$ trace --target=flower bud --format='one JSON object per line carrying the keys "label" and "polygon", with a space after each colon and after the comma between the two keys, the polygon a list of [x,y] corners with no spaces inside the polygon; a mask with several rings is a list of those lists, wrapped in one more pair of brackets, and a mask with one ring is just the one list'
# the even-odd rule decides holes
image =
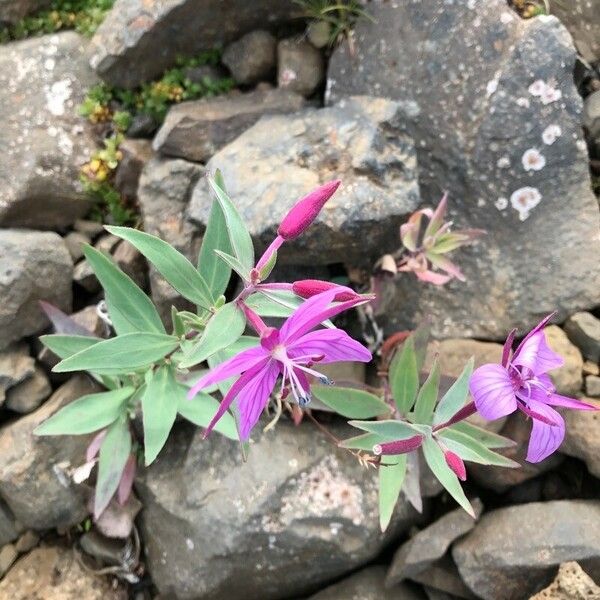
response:
{"label": "flower bud", "polygon": [[422,435],[416,435],[411,438],[373,445],[373,453],[376,455],[398,455],[407,453],[417,449],[422,445],[423,437]]}
{"label": "flower bud", "polygon": [[285,240],[294,239],[307,229],[317,216],[324,205],[335,192],[341,183],[341,180],[334,180],[323,185],[298,201],[287,214],[282,221],[278,229],[278,235]]}
{"label": "flower bud", "polygon": [[326,281],[309,279],[293,282],[292,289],[295,294],[303,298],[308,298],[329,290],[335,289],[339,289],[339,292],[334,296],[334,301],[340,301],[340,302],[358,299],[359,295],[350,288]]}
{"label": "flower bud", "polygon": [[457,476],[461,481],[465,481],[467,477],[465,465],[462,459],[458,455],[453,452],[446,450],[444,453],[445,459],[447,464]]}

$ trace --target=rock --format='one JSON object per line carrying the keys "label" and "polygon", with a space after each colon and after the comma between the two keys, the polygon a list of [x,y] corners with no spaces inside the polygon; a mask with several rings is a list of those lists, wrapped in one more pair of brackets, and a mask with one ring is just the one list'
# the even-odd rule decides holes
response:
{"label": "rock", "polygon": [[577,562],[568,562],[560,565],[556,578],[548,587],[531,597],[530,600],[592,600],[595,598],[600,598],[600,588],[579,565]]}
{"label": "rock", "polygon": [[92,243],[91,242],[90,238],[83,234],[76,231],[71,231],[63,239],[66,246],[72,259],[73,263],[75,263],[82,259],[84,255],[83,250],[84,245]]}
{"label": "rock", "polygon": [[[382,99],[364,97],[348,100],[336,106],[319,110],[307,110],[296,115],[263,117],[260,121],[213,157],[206,166],[209,172],[221,169],[228,190],[258,246],[263,248],[272,241],[281,220],[296,201],[322,183],[338,177],[344,182],[321,212],[312,226],[297,239],[281,248],[279,258],[283,263],[316,265],[365,260],[367,256],[397,247],[398,225],[418,206],[419,196],[416,181],[415,152],[410,139],[399,132],[398,124],[402,119],[403,108],[399,104]],[[194,190],[188,213],[189,219],[204,228],[208,218],[212,198],[206,181],[200,180]]]}
{"label": "rock", "polygon": [[123,239],[116,247],[113,253],[113,259],[122,270],[133,279],[136,284],[143,289],[147,287],[147,282],[148,266],[146,261],[142,254],[132,245]]}
{"label": "rock", "polygon": [[389,589],[384,588],[385,570],[383,566],[371,566],[356,573],[336,584],[332,585],[312,596],[307,600],[349,600],[353,599],[360,600],[418,600],[422,597],[410,588],[402,584]]}
{"label": "rock", "polygon": [[121,586],[115,587],[108,578],[96,576],[83,568],[76,558],[72,550],[58,547],[35,548],[30,554],[19,559],[0,584],[0,597],[20,600],[126,600],[128,594]]}
{"label": "rock", "polygon": [[[431,590],[435,590],[441,594],[450,594],[449,600],[457,598],[464,598],[468,600],[474,600],[475,596],[466,586],[462,580],[454,563],[451,556],[447,555],[437,561],[419,573],[412,576],[411,579],[425,586],[429,598],[432,598]],[[443,596],[439,600],[447,598]]]}
{"label": "rock", "polygon": [[20,536],[15,545],[15,549],[16,549],[18,553],[25,553],[30,551],[38,545],[40,539],[38,535],[34,532],[30,530],[27,530]]}
{"label": "rock", "polygon": [[571,316],[565,324],[565,330],[570,339],[581,351],[584,357],[596,363],[600,363],[600,320],[587,312],[580,312]]}
{"label": "rock", "polygon": [[[90,264],[84,259],[75,265],[73,272],[73,280],[91,294],[94,294],[100,291],[101,286]],[[120,242],[122,240],[113,234],[106,234],[100,236],[94,244],[95,249],[106,255],[112,255],[113,251]]]}
{"label": "rock", "polygon": [[93,221],[82,219],[77,219],[73,225],[74,229],[78,232],[83,234],[92,239],[94,239],[98,236],[104,232],[104,227],[101,222]]}
{"label": "rock", "polygon": [[20,526],[15,521],[13,516],[8,508],[0,498],[0,547],[5,545],[18,538]]}
{"label": "rock", "polygon": [[186,68],[185,75],[191,82],[203,84],[207,80],[217,80],[222,79],[228,76],[227,69],[220,65],[215,65],[205,64]]}
{"label": "rock", "polygon": [[15,24],[24,17],[46,7],[50,4],[50,0],[0,0],[0,25],[5,24]]}
{"label": "rock", "polygon": [[283,90],[266,90],[187,102],[175,105],[170,109],[164,123],[153,141],[154,149],[164,155],[200,162],[206,162],[219,150],[231,142],[255,123],[265,114],[274,114],[296,112],[305,105],[302,97],[292,92]]}
{"label": "rock", "polygon": [[[405,124],[417,147],[421,195],[430,207],[436,204],[446,188],[449,192],[450,219],[459,227],[482,228],[489,233],[477,246],[460,250],[454,258],[468,278],[466,283],[454,281],[441,288],[417,281],[412,275],[398,278],[395,295],[381,304],[379,319],[387,333],[413,328],[426,315],[433,315],[435,337],[472,337],[501,340],[515,326],[524,332],[556,308],[561,320],[572,311],[598,304],[600,239],[598,235],[598,203],[590,188],[587,152],[580,128],[582,102],[571,76],[577,56],[569,34],[554,17],[520,20],[502,0],[489,0],[483,3],[424,0],[417,2],[372,1],[367,8],[374,20],[359,19],[354,32],[354,54],[345,42],[335,50],[329,64],[327,103],[331,104],[346,96],[368,93],[417,104],[419,108]],[[536,171],[522,159],[535,155],[534,148],[545,158],[546,167]],[[541,167],[545,159],[540,158],[534,168]],[[535,190],[524,200],[528,187]]]}
{"label": "rock", "polygon": [[0,577],[4,576],[4,575],[8,570],[17,558],[18,554],[13,544],[7,544],[1,548],[0,553]]}
{"label": "rock", "polygon": [[569,31],[578,50],[585,60],[592,63],[600,60],[600,19],[599,12],[600,6],[597,0],[573,0],[567,5],[556,2],[550,5],[551,12],[559,18]]}
{"label": "rock", "polygon": [[142,139],[133,139],[125,138],[119,146],[119,150],[122,152],[123,156],[117,168],[115,176],[115,187],[120,192],[122,197],[129,201],[136,200],[140,176],[144,166],[153,156],[152,145],[150,141]]}
{"label": "rock", "polygon": [[[298,428],[281,420],[275,430],[264,434],[259,426],[254,432],[247,463],[241,460],[239,445],[218,435],[213,435],[203,442],[201,431],[180,427],[174,429],[161,456],[135,484],[145,508],[140,515],[141,530],[146,550],[148,567],[161,594],[181,600],[223,600],[242,597],[246,600],[269,600],[291,596],[300,596],[372,559],[394,537],[418,520],[418,514],[404,501],[400,501],[389,529],[384,535],[379,530],[375,471],[361,468],[351,456],[336,449],[305,422]],[[350,434],[349,428],[334,427],[333,432],[342,437]]]}
{"label": "rock", "polygon": [[91,127],[77,114],[77,107],[96,80],[84,57],[84,39],[72,31],[54,35],[40,37],[4,46],[0,58],[0,112],[3,116],[4,125],[0,133],[0,145],[3,149],[3,160],[0,166],[0,179],[4,182],[0,191],[0,227],[24,227],[40,229],[58,229],[66,227],[88,212],[91,202],[84,192],[79,179],[79,168],[95,148]]}
{"label": "rock", "polygon": [[390,587],[408,578],[412,578],[420,573],[442,558],[453,542],[473,529],[483,509],[482,503],[476,498],[472,503],[476,516],[475,520],[461,508],[456,509],[448,513],[417,533],[401,546],[395,554],[388,572],[386,580],[386,586]]}
{"label": "rock", "polygon": [[[204,167],[178,159],[174,160],[155,158],[148,162],[141,175],[138,196],[139,203],[145,231],[168,242],[194,263],[197,261],[200,239],[194,227],[185,220],[185,213],[194,185],[204,173]],[[181,309],[192,309],[191,305],[180,296],[151,265],[149,275],[152,297],[164,322],[168,323],[171,319],[171,304]]]}
{"label": "rock", "polygon": [[587,132],[591,151],[595,151],[597,154],[600,150],[600,90],[597,90],[585,98],[584,103],[583,117],[582,119],[584,128]]}
{"label": "rock", "polygon": [[160,125],[153,116],[145,113],[141,113],[133,116],[131,123],[127,131],[127,138],[139,138],[148,139],[152,137]]}
{"label": "rock", "polygon": [[325,67],[322,53],[309,43],[303,40],[290,39],[280,41],[277,47],[278,71],[278,87],[291,90],[309,98],[314,93],[325,78]]}
{"label": "rock", "polygon": [[120,565],[125,562],[124,558],[126,551],[126,541],[108,538],[93,530],[83,534],[79,540],[79,543],[83,551],[99,560],[106,565]]}
{"label": "rock", "polygon": [[274,73],[276,64],[277,42],[274,36],[267,31],[257,30],[249,33],[226,47],[221,60],[228,68],[234,80],[241,85],[251,85],[270,78]]}
{"label": "rock", "polygon": [[7,390],[31,377],[35,371],[35,361],[29,354],[28,346],[24,343],[19,343],[9,347],[5,350],[0,352],[0,406],[4,401]]}
{"label": "rock", "polygon": [[464,581],[475,594],[485,600],[519,600],[541,589],[550,582],[558,565],[564,561],[577,560],[594,577],[600,576],[600,502],[568,500],[542,503],[534,503],[500,509],[485,514],[471,533],[453,546],[453,556]]}
{"label": "rock", "polygon": [[79,523],[87,514],[83,490],[76,488],[71,479],[68,470],[81,464],[85,458],[85,451],[91,436],[57,436],[39,437],[32,434],[35,428],[65,404],[81,396],[99,390],[98,386],[89,376],[77,375],[59,388],[47,402],[34,412],[14,422],[4,425],[0,430],[0,494],[23,527],[39,530],[57,527],[68,527]]}
{"label": "rock", "polygon": [[72,265],[71,258],[61,238],[56,233],[19,230],[0,230],[0,350],[7,347],[10,343],[23,337],[37,333],[48,324],[48,320],[38,305],[39,300],[44,300],[70,313],[72,292],[71,287]]}
{"label": "rock", "polygon": [[549,374],[556,389],[559,394],[571,396],[578,394],[582,388],[583,380],[582,374],[583,366],[583,359],[578,348],[570,342],[568,337],[562,329],[554,324],[544,328],[546,340],[550,349],[561,356],[564,360],[563,366],[557,369],[552,370]]}
{"label": "rock", "polygon": [[600,377],[594,375],[590,375],[585,378],[585,390],[587,395],[593,397],[600,397]]}
{"label": "rock", "polygon": [[[592,411],[564,410],[562,413],[565,420],[566,432],[565,440],[560,449],[562,453],[582,459],[586,464],[590,472],[600,479],[600,437],[598,433],[600,429],[600,411]],[[600,408],[600,401],[587,398],[583,398],[583,400]]]}
{"label": "rock", "polygon": [[106,323],[101,319],[96,305],[92,305],[70,315],[73,320],[79,325],[80,325],[93,334],[99,337],[108,337],[110,332]]}
{"label": "rock", "polygon": [[587,375],[592,375],[596,376],[600,375],[600,365],[599,365],[588,360],[587,359],[584,363],[583,368],[583,373]]}
{"label": "rock", "polygon": [[502,493],[517,485],[534,478],[556,467],[561,463],[563,458],[560,454],[556,453],[538,463],[530,463],[525,460],[531,431],[531,422],[522,413],[518,412],[508,416],[505,426],[500,430],[500,434],[516,442],[515,446],[509,448],[498,450],[499,453],[519,463],[521,468],[504,468],[488,466],[469,462],[467,464],[468,474],[483,487]]}
{"label": "rock", "polygon": [[46,374],[43,369],[36,367],[34,374],[23,382],[13,387],[7,392],[6,399],[6,407],[15,412],[23,414],[27,414],[38,408],[41,403],[49,397],[52,392],[52,388]]}
{"label": "rock", "polygon": [[249,4],[246,0],[230,0],[224,4],[221,0],[207,0],[200,3],[194,0],[173,0],[166,4],[159,0],[117,0],[112,10],[97,31],[92,41],[93,55],[91,59],[92,66],[103,79],[112,85],[131,88],[153,78],[175,63],[178,56],[191,56],[238,39],[243,34],[261,27],[273,28],[281,24],[289,22],[301,15],[302,9],[293,3],[269,0]]}

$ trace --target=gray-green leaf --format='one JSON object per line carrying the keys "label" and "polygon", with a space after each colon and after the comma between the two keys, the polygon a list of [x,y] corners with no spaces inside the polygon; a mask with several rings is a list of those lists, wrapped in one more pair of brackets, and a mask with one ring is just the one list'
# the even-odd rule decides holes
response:
{"label": "gray-green leaf", "polygon": [[412,408],[416,398],[419,382],[416,357],[412,335],[405,342],[393,358],[389,371],[389,378],[392,395],[400,414],[405,415],[409,413]]}
{"label": "gray-green leaf", "polygon": [[376,434],[385,440],[390,441],[401,440],[410,438],[416,435],[423,435],[422,431],[411,424],[403,421],[394,420],[372,421],[363,421],[353,420],[348,423],[361,430]]}
{"label": "gray-green leaf", "polygon": [[435,426],[446,422],[453,417],[464,404],[469,392],[469,380],[473,371],[474,361],[473,357],[471,357],[458,379],[452,385],[441,399],[436,408],[433,422]]}
{"label": "gray-green leaf", "polygon": [[319,400],[339,414],[347,418],[362,419],[366,419],[391,413],[390,407],[378,397],[366,391],[352,388],[322,385],[312,385],[311,389],[313,393]]}
{"label": "gray-green leaf", "polygon": [[41,336],[39,340],[57,356],[62,359],[67,358],[102,341],[101,338],[85,336],[54,334]]}
{"label": "gray-green leaf", "polygon": [[[178,411],[181,416],[198,426],[206,428],[216,413],[219,407],[219,402],[211,396],[203,392],[199,392],[193,399],[187,399],[187,389],[182,386],[178,406]],[[236,424],[232,415],[227,411],[215,425],[214,430],[220,433],[226,437],[233,440],[238,440],[238,434]]]}
{"label": "gray-green leaf", "polygon": [[407,455],[400,455],[392,457],[384,457],[379,467],[379,508],[380,526],[383,533],[386,530],[389,524],[403,484],[406,473],[407,463]]}
{"label": "gray-green leaf", "polygon": [[433,417],[433,411],[437,400],[439,385],[440,374],[438,361],[436,357],[428,377],[418,393],[414,411],[414,422],[421,424],[431,424]]}

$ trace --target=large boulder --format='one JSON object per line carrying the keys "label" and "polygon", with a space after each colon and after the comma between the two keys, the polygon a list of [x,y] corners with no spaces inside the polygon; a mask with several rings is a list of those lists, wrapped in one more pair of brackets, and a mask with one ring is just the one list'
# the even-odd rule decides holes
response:
{"label": "large boulder", "polygon": [[395,296],[381,307],[381,322],[389,331],[410,328],[426,314],[434,315],[434,331],[442,337],[459,336],[501,339],[514,325],[525,329],[556,308],[561,317],[579,307],[596,305],[600,299],[598,204],[591,190],[586,147],[581,132],[582,101],[572,80],[576,54],[569,34],[554,16],[523,21],[501,0],[481,2],[449,2],[442,0],[425,0],[418,2],[393,2],[375,0],[367,7],[374,20],[360,19],[355,31],[353,52],[346,43],[339,46],[330,60],[327,103],[333,103],[346,96],[368,92],[403,101],[415,101],[420,109],[406,124],[417,149],[422,197],[433,206],[446,188],[449,192],[451,217],[457,226],[483,228],[489,233],[477,246],[457,252],[456,260],[466,273],[467,283],[455,281],[442,288],[419,282],[409,275],[399,279]]}
{"label": "large boulder", "polygon": [[571,0],[567,3],[559,2],[550,2],[550,9],[564,24],[572,35],[576,47],[585,60],[592,63],[600,60],[600,0]]}
{"label": "large boulder", "polygon": [[[247,462],[242,461],[239,444],[214,434],[203,442],[202,432],[181,426],[175,429],[159,458],[135,485],[144,505],[140,522],[150,573],[161,594],[181,600],[228,600],[242,597],[246,600],[271,600],[300,596],[372,559],[394,537],[418,520],[418,515],[404,500],[400,501],[388,532],[382,534],[378,525],[377,474],[373,469],[365,469],[349,454],[338,449],[306,423],[298,427],[281,421],[273,432],[264,433],[257,429],[253,434]],[[351,432],[333,427],[333,432],[343,437]]]}
{"label": "large boulder", "polygon": [[150,79],[174,64],[178,56],[189,56],[235,40],[248,31],[259,28],[271,28],[291,21],[302,14],[302,10],[296,3],[279,0],[263,0],[259,2],[250,2],[243,0],[117,0],[112,10],[97,31],[92,41],[93,51],[91,63],[101,77],[110,84],[130,88]]}
{"label": "large boulder", "polygon": [[51,2],[51,0],[0,0],[0,26],[4,24],[15,24],[24,17],[39,10],[47,7]]}
{"label": "large boulder", "polygon": [[565,561],[577,561],[594,578],[600,577],[600,501],[567,501],[533,503],[496,510],[485,514],[471,533],[454,545],[453,556],[464,580],[474,593],[485,600],[520,600],[541,589],[551,582],[558,566]]}
{"label": "large boulder", "polygon": [[90,127],[77,113],[77,107],[81,103],[88,88],[98,81],[83,56],[85,40],[73,31],[28,40],[3,46],[0,55],[0,111],[4,123],[0,131],[0,147],[2,154],[0,165],[0,226],[25,227],[41,229],[64,228],[89,211],[90,201],[85,195],[79,180],[79,168],[89,157],[95,146]]}
{"label": "large boulder", "polygon": [[[344,101],[332,108],[310,109],[295,115],[265,117],[214,156],[207,165],[208,171],[221,170],[228,190],[258,246],[263,248],[272,241],[281,220],[296,200],[329,179],[340,178],[344,183],[321,212],[312,226],[298,239],[284,246],[279,253],[283,262],[299,264],[323,264],[350,261],[364,261],[369,255],[398,247],[398,225],[418,206],[419,197],[416,175],[416,158],[412,140],[402,133],[399,124],[404,118],[405,106],[383,99],[361,97]],[[203,230],[207,223],[212,199],[207,182],[200,179],[193,193],[187,216]]]}
{"label": "large boulder", "polygon": [[0,230],[0,349],[25,336],[37,333],[48,324],[48,320],[40,308],[39,301],[44,300],[57,306],[66,312],[70,312],[72,297],[71,282],[73,267],[70,255],[61,237],[55,233],[20,230]]}

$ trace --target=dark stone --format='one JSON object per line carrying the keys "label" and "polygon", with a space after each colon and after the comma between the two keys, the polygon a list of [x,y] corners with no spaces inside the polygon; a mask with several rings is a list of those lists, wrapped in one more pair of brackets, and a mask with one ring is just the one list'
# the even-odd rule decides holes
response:
{"label": "dark stone", "polygon": [[49,6],[52,0],[0,0],[0,25],[5,24],[15,24],[21,20],[24,17],[32,13],[36,12]]}
{"label": "dark stone", "polygon": [[270,79],[274,73],[276,64],[277,41],[273,35],[267,31],[257,30],[249,33],[229,45],[223,53],[222,61],[228,68],[235,82],[242,85],[249,85]]}
{"label": "dark stone", "polygon": [[291,90],[306,97],[311,97],[325,79],[325,68],[323,54],[312,45],[304,40],[291,39],[280,41],[277,47],[278,69],[278,87]]}
{"label": "dark stone", "polygon": [[565,331],[573,343],[578,346],[585,358],[597,363],[600,362],[600,320],[588,312],[580,312],[570,316],[565,325]]}

